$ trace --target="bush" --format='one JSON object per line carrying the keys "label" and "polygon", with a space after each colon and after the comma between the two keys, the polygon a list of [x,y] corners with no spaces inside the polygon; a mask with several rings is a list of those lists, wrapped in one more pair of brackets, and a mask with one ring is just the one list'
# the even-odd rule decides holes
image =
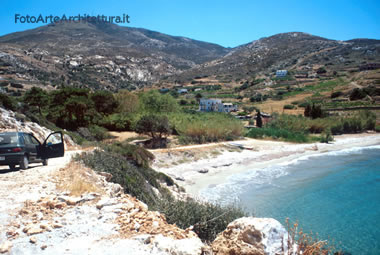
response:
{"label": "bush", "polygon": [[128,142],[116,142],[111,145],[104,147],[105,150],[113,153],[116,153],[124,157],[128,160],[135,162],[135,164],[139,166],[143,166],[147,167],[154,158],[154,155],[150,152],[142,147],[127,143]]}
{"label": "bush", "polygon": [[316,105],[313,103],[311,107],[309,103],[305,108],[304,113],[305,118],[306,117],[311,117],[313,119],[319,118],[323,117],[323,112],[320,105]]}
{"label": "bush", "polygon": [[95,125],[90,125],[88,129],[89,131],[96,141],[102,141],[102,140],[111,138],[111,136],[108,132],[108,130],[102,127]]}
{"label": "bush", "polygon": [[150,168],[137,166],[134,161],[128,160],[123,156],[117,153],[110,151],[104,151],[96,150],[93,152],[83,153],[75,159],[82,162],[87,166],[99,172],[106,172],[112,174],[111,182],[119,183],[123,187],[125,192],[134,196],[145,203],[149,206],[153,206],[157,201],[157,197],[152,187],[157,188],[161,193],[168,192],[160,186],[158,180],[161,178],[157,172]]}
{"label": "bush", "polygon": [[[83,153],[75,158],[96,171],[107,172],[112,174],[111,182],[119,183],[123,188],[125,192],[133,196],[147,204],[151,210],[157,210],[165,215],[168,223],[176,225],[184,229],[193,226],[193,230],[197,233],[202,240],[211,242],[215,238],[217,234],[224,230],[231,221],[247,215],[239,208],[231,206],[225,207],[208,203],[202,203],[195,200],[189,199],[185,201],[178,201],[174,199],[166,189],[161,187],[158,181],[164,181],[168,186],[175,185],[174,181],[169,177],[162,173],[158,173],[149,167],[138,166],[136,161],[130,159],[127,155],[134,154],[138,148],[130,145],[117,143],[119,144],[104,147],[105,151],[97,150],[91,152]],[[158,189],[161,195],[159,199],[152,188]]]}
{"label": "bush", "polygon": [[91,127],[86,128],[86,127],[79,127],[76,133],[78,134],[84,139],[88,141],[101,141],[105,139],[111,138],[110,134],[107,132],[109,131],[104,128],[99,126],[93,125],[89,126]]}
{"label": "bush", "polygon": [[328,132],[323,133],[320,138],[320,142],[325,143],[329,143],[329,142],[334,140],[333,135],[332,137],[331,131],[326,131]]}
{"label": "bush", "polygon": [[142,108],[145,112],[154,114],[158,113],[162,113],[177,112],[179,109],[177,102],[171,95],[167,94],[160,94],[158,91],[152,90],[151,91],[141,94],[140,99],[141,106]]}
{"label": "bush", "polygon": [[365,111],[361,111],[351,116],[346,116],[345,118],[341,118],[334,121],[330,129],[332,133],[333,134],[352,133],[356,133],[361,132],[365,130],[375,130],[376,126],[376,115],[372,112],[367,110]]}
{"label": "bush", "polygon": [[337,91],[332,93],[331,92],[331,97],[332,99],[335,98],[339,97],[343,95],[343,92],[341,91]]}
{"label": "bush", "polygon": [[231,140],[235,139],[239,137],[243,134],[243,125],[240,121],[229,115],[222,113],[198,113],[194,114],[181,114],[173,115],[169,116],[172,124],[180,135],[180,142],[183,144],[195,143],[200,144],[204,143],[222,141]]}
{"label": "bush", "polygon": [[104,117],[100,120],[98,124],[112,131],[130,131],[134,130],[137,120],[136,121],[137,115],[119,113],[115,113]]}
{"label": "bush", "polygon": [[223,206],[210,203],[199,202],[192,199],[187,199],[186,201],[176,200],[171,197],[166,196],[157,203],[153,208],[153,209],[165,214],[168,223],[175,224],[179,227],[184,229],[193,226],[193,231],[204,241],[213,241],[220,232],[224,231],[229,223],[238,218],[246,216],[242,209],[232,206],[223,207]]}
{"label": "bush", "polygon": [[4,107],[6,109],[14,111],[16,110],[16,103],[14,99],[6,95],[7,94],[0,93],[0,106]]}
{"label": "bush", "polygon": [[367,94],[365,92],[363,89],[355,88],[354,88],[351,92],[349,97],[351,101],[358,100],[365,98]]}
{"label": "bush", "polygon": [[246,135],[247,137],[256,138],[256,139],[261,138],[269,137],[275,139],[279,139],[285,141],[301,143],[308,142],[309,140],[307,134],[293,131],[281,128],[267,127],[263,127],[265,128],[252,128]]}
{"label": "bush", "polygon": [[283,109],[294,109],[295,107],[295,106],[291,104],[287,104],[283,106]]}

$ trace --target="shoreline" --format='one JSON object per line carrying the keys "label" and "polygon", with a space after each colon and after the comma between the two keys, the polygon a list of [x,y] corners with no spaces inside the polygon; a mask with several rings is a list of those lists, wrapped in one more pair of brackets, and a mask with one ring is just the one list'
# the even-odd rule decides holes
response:
{"label": "shoreline", "polygon": [[[157,152],[151,150],[157,158],[152,166],[157,171],[163,172],[171,177],[181,186],[186,189],[186,193],[192,197],[200,198],[200,191],[207,187],[225,183],[230,176],[246,172],[253,169],[262,168],[277,164],[288,164],[303,157],[321,155],[328,152],[340,151],[357,147],[367,147],[376,145],[380,145],[380,134],[374,133],[363,133],[359,134],[348,134],[335,136],[333,141],[328,144],[322,143],[298,144],[286,142],[250,139],[200,146],[181,147],[181,150],[171,149],[161,150]],[[237,146],[242,146],[249,149],[238,149]]]}

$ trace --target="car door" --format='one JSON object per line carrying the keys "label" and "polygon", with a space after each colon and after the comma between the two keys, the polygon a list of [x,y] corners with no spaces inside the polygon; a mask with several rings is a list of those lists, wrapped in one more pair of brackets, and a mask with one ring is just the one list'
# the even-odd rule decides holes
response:
{"label": "car door", "polygon": [[38,141],[37,142],[33,140],[33,137],[29,134],[24,133],[25,150],[27,153],[29,158],[29,162],[33,162],[36,161],[37,157],[38,149],[39,145],[40,145]]}
{"label": "car door", "polygon": [[41,146],[41,158],[46,159],[50,158],[63,157],[64,155],[64,148],[63,133],[61,132],[55,132],[50,134]]}

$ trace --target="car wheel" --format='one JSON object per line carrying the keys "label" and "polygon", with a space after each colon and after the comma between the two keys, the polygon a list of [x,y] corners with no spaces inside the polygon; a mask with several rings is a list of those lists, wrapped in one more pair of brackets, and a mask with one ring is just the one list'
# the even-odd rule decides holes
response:
{"label": "car wheel", "polygon": [[21,162],[20,161],[20,165],[21,169],[25,170],[28,169],[29,161],[28,162],[28,158],[25,154]]}
{"label": "car wheel", "polygon": [[45,166],[49,165],[48,164],[48,159],[43,159],[42,164]]}
{"label": "car wheel", "polygon": [[13,171],[16,169],[16,165],[15,164],[11,164],[10,166],[9,164],[9,168],[12,172]]}

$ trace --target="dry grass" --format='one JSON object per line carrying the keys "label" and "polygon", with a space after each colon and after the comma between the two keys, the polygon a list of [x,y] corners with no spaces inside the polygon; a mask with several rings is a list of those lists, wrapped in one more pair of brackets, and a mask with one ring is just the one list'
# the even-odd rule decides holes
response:
{"label": "dry grass", "polygon": [[120,132],[113,131],[109,132],[113,138],[109,139],[112,141],[116,140],[117,141],[121,142],[127,139],[133,138],[137,138],[137,137],[141,136],[141,135],[135,132],[126,131],[124,132]]}
{"label": "dry grass", "polygon": [[[335,250],[333,246],[330,245],[328,240],[318,240],[318,238],[313,236],[313,234],[306,234],[298,227],[298,223],[294,223],[292,227],[290,223],[288,217],[286,220],[288,232],[288,243],[286,244],[288,248],[288,255],[294,254],[301,255],[311,255],[320,254],[326,255],[331,254]],[[296,243],[297,249],[292,251],[293,246],[294,248]],[[336,253],[339,254],[341,253]]]}
{"label": "dry grass", "polygon": [[312,94],[310,93],[302,93],[279,101],[277,100],[268,100],[262,103],[255,105],[263,112],[267,113],[271,113],[275,112],[280,113],[292,114],[296,115],[301,114],[303,115],[304,111],[304,108],[293,109],[289,110],[285,110],[283,109],[284,105],[291,104],[291,102],[296,101],[301,101],[308,97],[312,96]]}
{"label": "dry grass", "polygon": [[72,161],[64,168],[60,169],[59,173],[57,177],[57,183],[56,185],[58,190],[69,192],[71,196],[79,196],[86,193],[96,192],[97,193],[102,193],[103,190],[101,186],[98,182],[99,178],[94,171],[76,162]]}

